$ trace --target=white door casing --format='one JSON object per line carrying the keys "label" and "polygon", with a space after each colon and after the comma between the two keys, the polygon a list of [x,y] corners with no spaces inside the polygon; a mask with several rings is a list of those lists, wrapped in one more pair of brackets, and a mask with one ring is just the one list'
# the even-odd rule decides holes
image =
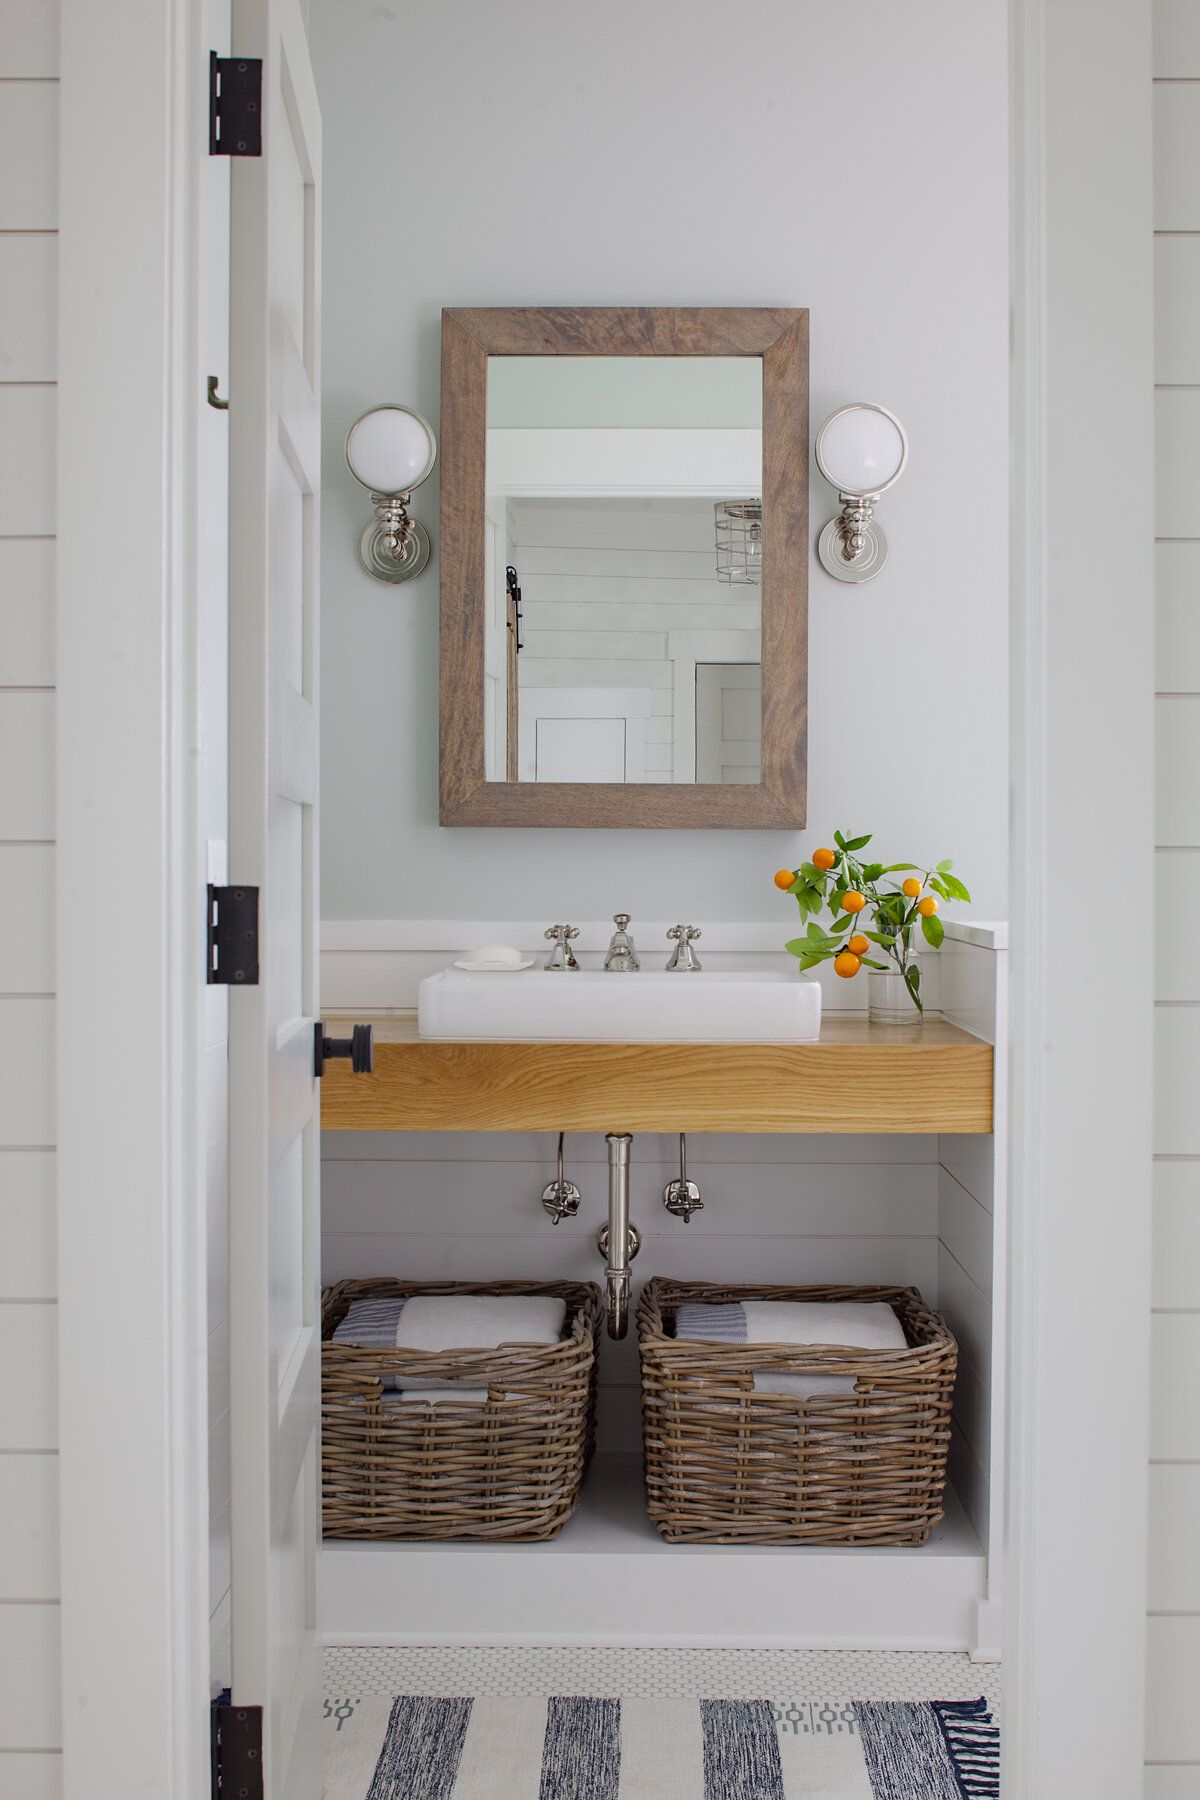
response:
{"label": "white door casing", "polygon": [[696,780],[703,783],[757,783],[761,778],[761,663],[700,663],[695,666],[695,740]]}
{"label": "white door casing", "polygon": [[674,759],[672,780],[677,783],[692,784],[697,780],[696,761],[697,731],[696,708],[697,704],[696,671],[699,663],[761,663],[761,632],[757,629],[707,629],[671,631],[668,635],[668,654],[673,674]]}
{"label": "white door casing", "polygon": [[313,1064],[317,987],[317,732],[319,427],[319,112],[297,0],[233,0],[233,51],[263,58],[263,156],[234,160],[232,182],[230,428],[230,876],[260,889],[260,982],[230,994],[230,1194],[232,1678],[233,1702],[264,1708],[264,1777],[268,1800],[315,1800],[321,1785],[316,1747],[316,1554],[319,1496],[319,1113]]}

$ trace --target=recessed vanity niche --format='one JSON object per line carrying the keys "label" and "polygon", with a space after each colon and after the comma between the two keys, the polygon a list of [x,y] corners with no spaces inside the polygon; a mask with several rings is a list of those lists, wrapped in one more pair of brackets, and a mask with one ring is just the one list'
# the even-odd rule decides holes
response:
{"label": "recessed vanity niche", "polygon": [[[468,949],[463,926],[402,924],[376,941],[361,926],[325,927],[322,980],[327,1014],[375,1022],[373,1072],[330,1066],[324,1079],[323,1279],[606,1281],[596,1230],[605,1219],[606,1134],[628,1134],[628,1213],[641,1235],[632,1281],[911,1284],[945,1317],[960,1346],[945,1519],[920,1548],[667,1544],[649,1524],[642,1490],[636,1333],[601,1344],[596,1453],[576,1516],[546,1544],[327,1542],[323,1559],[324,1627],[333,1641],[760,1644],[963,1649],[992,1660],[1000,1649],[1004,1203],[1005,929],[950,922],[922,977],[929,1017],[914,1028],[871,1025],[850,983],[824,979],[820,1039],[806,1042],[609,1042],[422,1039],[415,1014],[418,984]],[[803,309],[451,309],[442,314],[440,820],[446,826],[793,830],[806,824],[809,521],[808,316]],[[787,980],[786,927],[715,925],[703,918],[702,973],[672,975],[666,986],[736,970]],[[467,974],[467,981],[571,983],[570,963],[545,970],[555,896],[546,894],[546,920],[480,927],[520,952],[521,974]],[[679,1167],[679,1132],[705,1205],[686,1224],[663,1203]],[[570,938],[582,968],[600,971],[612,925],[594,918]],[[550,1224],[541,1197],[557,1166],[580,1191],[578,1211]],[[665,966],[665,925],[633,920],[642,969]],[[587,979],[637,982],[637,971]]]}

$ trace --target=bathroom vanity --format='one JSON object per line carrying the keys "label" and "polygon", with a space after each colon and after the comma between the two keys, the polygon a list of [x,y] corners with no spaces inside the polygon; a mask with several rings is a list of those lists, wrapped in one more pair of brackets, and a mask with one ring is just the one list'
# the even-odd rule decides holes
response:
{"label": "bathroom vanity", "polygon": [[[594,1235],[605,1213],[605,1133],[630,1133],[631,1218],[643,1233],[634,1284],[657,1272],[696,1280],[900,1280],[917,1286],[947,1317],[961,1348],[945,1520],[921,1549],[766,1548],[666,1545],[645,1517],[640,1475],[636,1338],[602,1342],[599,1445],[577,1514],[557,1540],[541,1545],[327,1543],[322,1556],[323,1618],[333,1641],[751,1644],[968,1649],[983,1661],[1000,1654],[1004,1196],[1004,928],[948,923],[944,950],[926,960],[932,1015],[917,1027],[879,1027],[848,1007],[847,983],[828,988],[817,1042],[428,1041],[418,1037],[415,1004],[419,982],[448,960],[432,927],[369,937],[370,926],[325,926],[323,968],[327,1026],[340,1032],[339,1015],[374,1024],[375,1060],[369,1076],[332,1064],[324,1077],[324,1279],[403,1269],[411,1278],[604,1277]],[[786,970],[762,927],[706,930],[706,970]],[[578,1217],[551,1228],[538,1203],[560,1130],[584,1201]],[[689,1170],[704,1188],[705,1206],[686,1226],[665,1212],[658,1194],[687,1130]],[[597,963],[607,933],[597,922],[579,940],[583,961]],[[532,948],[530,928],[510,923],[499,935]],[[542,971],[495,981],[573,982]],[[619,993],[640,976],[597,976]]]}

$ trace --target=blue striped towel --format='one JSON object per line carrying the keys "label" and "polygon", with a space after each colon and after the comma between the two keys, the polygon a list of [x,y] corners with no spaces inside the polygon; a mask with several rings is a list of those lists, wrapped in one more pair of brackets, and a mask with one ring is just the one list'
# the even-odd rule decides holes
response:
{"label": "blue striped towel", "polygon": [[[816,1345],[840,1345],[873,1349],[904,1349],[906,1342],[903,1329],[893,1309],[883,1302],[829,1302],[749,1301],[717,1303],[683,1302],[676,1311],[676,1338],[689,1340],[752,1345],[775,1343],[794,1346],[797,1351]],[[781,1394],[805,1400],[821,1396],[854,1394],[856,1382],[854,1376],[762,1370],[754,1372],[754,1392]]]}
{"label": "blue striped towel", "polygon": [[325,1701],[326,1800],[578,1800],[990,1800],[999,1794],[999,1735],[985,1702],[858,1702],[816,1709],[765,1700],[558,1697],[544,1698],[401,1696]]}

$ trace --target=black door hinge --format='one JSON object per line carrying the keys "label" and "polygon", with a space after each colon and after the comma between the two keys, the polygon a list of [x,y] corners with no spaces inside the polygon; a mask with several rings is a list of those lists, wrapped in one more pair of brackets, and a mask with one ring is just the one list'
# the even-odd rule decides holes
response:
{"label": "black door hinge", "polygon": [[263,1731],[263,1708],[234,1706],[229,1699],[229,1690],[225,1690],[219,1699],[213,1701],[210,1712],[211,1772],[213,1800],[263,1800],[264,1792],[262,1745]]}
{"label": "black door hinge", "polygon": [[262,155],[262,59],[241,57],[219,58],[215,51],[210,53],[210,155],[251,157]]}
{"label": "black door hinge", "polygon": [[259,888],[249,886],[233,887],[208,885],[207,950],[207,983],[245,986],[256,985],[259,979],[258,911],[259,907]]}

